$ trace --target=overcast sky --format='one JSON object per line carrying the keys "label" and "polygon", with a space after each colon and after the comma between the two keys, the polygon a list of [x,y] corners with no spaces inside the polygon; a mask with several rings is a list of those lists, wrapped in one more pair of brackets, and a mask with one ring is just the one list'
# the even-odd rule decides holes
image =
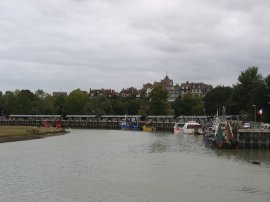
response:
{"label": "overcast sky", "polygon": [[265,77],[270,74],[270,0],[264,0],[7,0],[0,2],[0,91],[20,89],[29,89],[33,92],[40,88],[46,92],[61,91],[71,91],[78,88],[85,90],[101,88],[109,88],[119,90],[133,86],[140,89],[144,83],[159,81],[165,77],[166,72],[175,84],[187,81],[194,82],[203,82],[214,85],[231,85],[236,83],[240,72],[251,66],[258,66],[260,71]]}

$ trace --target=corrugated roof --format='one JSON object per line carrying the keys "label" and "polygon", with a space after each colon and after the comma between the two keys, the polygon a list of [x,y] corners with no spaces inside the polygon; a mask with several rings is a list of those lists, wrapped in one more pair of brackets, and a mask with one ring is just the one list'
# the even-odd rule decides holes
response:
{"label": "corrugated roof", "polygon": [[98,115],[67,115],[66,118],[94,118]]}
{"label": "corrugated roof", "polygon": [[60,115],[9,115],[9,117],[14,118],[53,118],[57,117],[57,118],[62,116]]}

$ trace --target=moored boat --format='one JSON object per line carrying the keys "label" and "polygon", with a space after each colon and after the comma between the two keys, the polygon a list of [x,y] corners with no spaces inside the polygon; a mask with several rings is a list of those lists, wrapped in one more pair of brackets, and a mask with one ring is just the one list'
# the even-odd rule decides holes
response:
{"label": "moored boat", "polygon": [[122,122],[120,126],[122,130],[139,130],[139,126],[137,125],[132,124],[124,122],[123,123]]}
{"label": "moored boat", "polygon": [[185,134],[194,135],[192,134],[197,135],[202,134],[202,129],[200,124],[194,121],[189,121],[185,123],[183,127],[183,133]]}
{"label": "moored boat", "polygon": [[143,127],[143,131],[146,132],[155,132],[156,130],[156,128],[152,126],[148,123],[146,123]]}
{"label": "moored boat", "polygon": [[138,120],[136,119],[134,120],[125,118],[125,120],[120,124],[120,128],[123,130],[137,130],[141,129],[139,127]]}
{"label": "moored boat", "polygon": [[183,132],[183,128],[185,124],[186,123],[180,122],[176,122],[174,126],[174,134],[179,134]]}
{"label": "moored boat", "polygon": [[205,146],[212,147],[210,148],[227,149],[231,149],[236,147],[237,143],[234,135],[232,132],[231,125],[228,123],[227,122],[225,128],[222,127],[222,124],[218,124],[214,130],[208,130],[206,134],[204,134],[203,141],[204,139]]}

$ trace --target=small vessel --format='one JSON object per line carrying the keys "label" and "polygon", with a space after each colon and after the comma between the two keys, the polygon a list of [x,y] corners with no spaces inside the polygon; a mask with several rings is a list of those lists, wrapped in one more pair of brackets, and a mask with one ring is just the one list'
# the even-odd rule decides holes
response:
{"label": "small vessel", "polygon": [[186,123],[180,122],[176,122],[174,126],[174,134],[179,134],[183,132],[183,128],[185,124]]}
{"label": "small vessel", "polygon": [[120,125],[120,128],[123,130],[139,130],[139,126],[138,121],[137,119],[134,120],[126,118],[125,119]]}
{"label": "small vessel", "polygon": [[222,124],[218,125],[220,124],[217,125],[217,129],[212,130],[208,130],[206,134],[205,132],[203,139],[205,143],[205,146],[213,148],[224,149],[231,149],[236,147],[237,145],[234,134],[233,135],[231,127],[229,123],[227,123],[224,130],[222,127]]}
{"label": "small vessel", "polygon": [[120,125],[121,129],[124,130],[139,130],[139,126],[133,123],[122,122]]}
{"label": "small vessel", "polygon": [[208,147],[214,148],[214,143],[216,139],[215,134],[215,132],[212,127],[208,127],[204,134],[203,135],[203,139],[202,137],[204,144],[205,142],[205,146]]}
{"label": "small vessel", "polygon": [[185,134],[194,135],[192,134],[197,135],[202,134],[202,129],[200,124],[194,121],[189,121],[185,123],[183,127],[183,133]]}
{"label": "small vessel", "polygon": [[143,131],[146,132],[155,132],[156,130],[156,128],[152,126],[148,123],[146,123],[143,127]]}

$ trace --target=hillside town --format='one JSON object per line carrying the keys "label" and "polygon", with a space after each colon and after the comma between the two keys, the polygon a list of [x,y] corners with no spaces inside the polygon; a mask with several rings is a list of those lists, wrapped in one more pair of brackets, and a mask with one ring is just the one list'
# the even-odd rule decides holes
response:
{"label": "hillside town", "polygon": [[[133,87],[123,88],[119,93],[112,89],[90,89],[87,91],[76,89],[70,92],[59,92],[48,93],[40,89],[33,92],[27,89],[8,91],[4,93],[0,92],[0,106],[1,116],[14,114],[23,115],[82,115],[139,115],[169,115],[180,116],[185,115],[212,116],[216,114],[217,110],[223,114],[232,115],[236,115],[244,120],[251,120],[270,121],[270,115],[269,111],[270,103],[270,75],[263,76],[257,67],[249,67],[239,75],[237,84],[230,86],[223,86],[219,85],[213,88],[211,85],[200,82],[175,82],[166,74],[162,80],[143,84],[141,90]],[[255,114],[260,111],[260,115]]]}
{"label": "hillside town", "polygon": [[[178,96],[183,97],[188,94],[197,95],[201,97],[203,97],[209,92],[213,89],[212,85],[203,83],[204,82],[198,82],[198,83],[186,81],[185,83],[174,84],[174,82],[166,73],[166,76],[158,82],[148,83],[142,85],[144,86],[140,89],[136,89],[135,87],[124,88],[119,92],[114,91],[116,90],[110,89],[90,89],[88,94],[92,97],[104,96],[109,98],[113,96],[119,96],[124,98],[129,97],[139,98],[142,97],[149,97],[149,95],[153,88],[157,86],[161,86],[167,90],[168,92],[168,98],[167,98],[169,102],[174,102]],[[63,95],[67,95],[67,92],[53,92],[53,96]]]}

